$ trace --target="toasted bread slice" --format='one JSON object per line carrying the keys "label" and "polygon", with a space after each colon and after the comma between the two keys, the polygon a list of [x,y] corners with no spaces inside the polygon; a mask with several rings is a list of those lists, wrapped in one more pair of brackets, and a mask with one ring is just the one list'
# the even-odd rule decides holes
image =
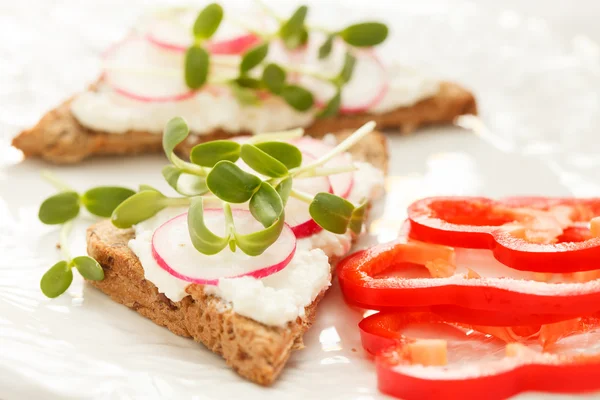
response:
{"label": "toasted bread slice", "polygon": [[[85,128],[75,119],[70,110],[70,99],[49,112],[31,129],[24,131],[14,138],[12,144],[23,152],[26,157],[40,157],[57,164],[75,163],[94,155],[124,155],[157,152],[161,151],[161,135],[147,132],[131,131],[124,134],[112,134]],[[435,96],[423,100],[410,107],[403,107],[384,114],[367,114],[341,115],[330,118],[316,120],[314,124],[306,129],[309,134],[317,137],[344,129],[355,129],[371,120],[376,121],[379,129],[395,128],[408,133],[423,125],[439,123],[451,123],[457,116],[477,113],[475,98],[469,91],[453,83],[444,82]],[[207,135],[192,135],[183,147],[191,147],[201,142],[230,137],[231,133],[219,130]]]}
{"label": "toasted bread slice", "polygon": [[[238,314],[225,307],[223,301],[216,297],[204,294],[202,285],[191,284],[186,290],[189,295],[178,302],[173,302],[159,292],[154,284],[144,278],[144,270],[138,258],[128,247],[128,241],[134,237],[133,229],[123,230],[115,228],[108,220],[89,227],[87,234],[87,252],[101,264],[105,272],[105,280],[90,283],[119,303],[123,304],[176,334],[192,338],[223,357],[228,365],[243,377],[262,385],[269,385],[277,378],[293,350],[303,347],[302,336],[314,321],[316,308],[325,290],[305,309],[305,317],[288,323],[285,327],[268,326]],[[381,133],[372,133],[351,150],[356,160],[368,161],[385,171],[387,163],[387,151],[385,139]],[[339,140],[349,133],[336,133]],[[337,260],[329,260],[333,264]]]}

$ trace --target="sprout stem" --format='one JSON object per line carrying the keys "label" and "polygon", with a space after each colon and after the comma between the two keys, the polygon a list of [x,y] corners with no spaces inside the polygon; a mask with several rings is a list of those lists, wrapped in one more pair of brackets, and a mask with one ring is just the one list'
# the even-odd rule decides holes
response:
{"label": "sprout stem", "polygon": [[203,167],[197,165],[192,163],[186,162],[173,153],[169,158],[172,163],[178,168],[183,171],[190,174],[199,176],[206,177],[208,173],[206,171]]}
{"label": "sprout stem", "polygon": [[48,182],[59,191],[74,191],[71,187],[55,175],[55,174],[48,170],[43,170],[41,173],[42,178],[46,180]]}
{"label": "sprout stem", "polygon": [[284,22],[284,18],[280,16],[270,7],[263,1],[261,0],[255,0],[256,3],[261,7],[264,12],[279,22]]}
{"label": "sprout stem", "polygon": [[336,156],[346,151],[357,143],[374,130],[376,124],[373,120],[365,124],[357,130],[333,149],[309,165],[295,169],[289,172],[297,173],[316,168],[326,163]]}
{"label": "sprout stem", "polygon": [[297,73],[304,75],[313,77],[320,80],[327,82],[333,82],[334,78],[306,68],[301,66],[295,67],[288,65],[282,67],[286,72]]}
{"label": "sprout stem", "polygon": [[173,207],[186,206],[190,204],[190,198],[188,197],[176,198],[170,197],[166,199],[166,202],[169,207]]}
{"label": "sprout stem", "polygon": [[309,170],[303,171],[293,177],[300,179],[304,178],[308,178],[322,176],[326,176],[350,172],[358,170],[358,169],[353,163],[352,165],[348,165],[326,168],[316,168]]}
{"label": "sprout stem", "polygon": [[69,220],[62,225],[59,236],[59,241],[61,254],[64,260],[69,263],[71,260],[71,255],[69,249],[69,237],[72,230],[73,225],[73,221]]}
{"label": "sprout stem", "polygon": [[291,196],[302,201],[310,204],[313,201],[314,197],[306,193],[299,191],[295,189],[292,189],[290,193],[290,197]]}
{"label": "sprout stem", "polygon": [[278,140],[283,141],[299,138],[304,135],[304,128],[297,128],[291,130],[272,132],[264,133],[260,133],[252,137],[249,141],[249,143],[253,144],[268,141]]}

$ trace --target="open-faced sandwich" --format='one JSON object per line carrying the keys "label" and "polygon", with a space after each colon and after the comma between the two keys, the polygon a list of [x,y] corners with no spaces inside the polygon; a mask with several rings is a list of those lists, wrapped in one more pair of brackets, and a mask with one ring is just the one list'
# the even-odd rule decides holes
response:
{"label": "open-faced sandwich", "polygon": [[[353,240],[360,234],[371,201],[382,192],[388,154],[384,137],[373,130],[373,121],[355,131],[330,135],[321,140],[302,136],[302,129],[207,142],[195,146],[189,154],[190,163],[174,155],[174,149],[188,138],[189,128],[182,118],[174,118],[167,124],[163,137],[163,148],[171,163],[163,169],[163,176],[179,196],[171,198],[149,186],[142,185],[137,192],[121,187],[97,187],[80,194],[63,184],[56,184],[61,192],[45,200],[38,213],[41,221],[48,224],[63,224],[61,247],[66,259],[57,263],[41,278],[41,289],[48,297],[57,297],[68,288],[73,278],[72,268],[111,298],[179,335],[192,338],[222,356],[230,366],[242,376],[260,384],[268,385],[276,379],[293,350],[303,347],[302,337],[313,321],[318,303],[331,283],[331,265],[350,250]],[[94,215],[111,218],[90,227],[87,234],[88,256],[70,258],[66,241],[71,220],[79,214],[81,204]]]}
{"label": "open-faced sandwich", "polygon": [[40,157],[56,163],[75,163],[91,155],[130,154],[161,151],[161,130],[172,117],[181,116],[187,120],[192,134],[179,148],[184,154],[197,143],[234,136],[304,127],[308,134],[318,137],[342,129],[355,129],[372,119],[381,128],[394,128],[406,133],[424,124],[452,122],[459,115],[476,113],[475,99],[471,93],[456,84],[433,79],[422,72],[397,64],[393,54],[378,54],[372,49],[388,37],[388,26],[375,22],[358,23],[339,29],[315,28],[306,22],[307,7],[301,6],[287,19],[269,12],[247,16],[225,16],[220,5],[212,4],[202,10],[172,9],[153,14],[146,18],[123,40],[104,53],[101,77],[85,91],[75,95],[44,116],[37,125],[17,136],[12,143],[28,157]]}

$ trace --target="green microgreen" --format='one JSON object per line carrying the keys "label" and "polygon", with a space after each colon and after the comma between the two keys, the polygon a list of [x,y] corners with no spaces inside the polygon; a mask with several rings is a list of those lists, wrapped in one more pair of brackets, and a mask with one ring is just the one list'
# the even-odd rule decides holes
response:
{"label": "green microgreen", "polygon": [[215,234],[207,227],[204,221],[204,214],[203,199],[199,197],[192,199],[190,207],[188,211],[188,223],[191,241],[195,248],[200,252],[204,254],[211,255],[217,254],[225,248],[229,242],[229,235],[222,237]]}
{"label": "green microgreen", "polygon": [[286,205],[292,189],[293,181],[292,177],[290,176],[289,176],[279,182],[275,188],[281,199],[284,206]]}
{"label": "green microgreen", "polygon": [[244,144],[241,148],[241,157],[244,162],[255,171],[263,175],[270,177],[282,177],[288,175],[288,168],[276,158],[261,149],[256,145]]}
{"label": "green microgreen", "polygon": [[228,86],[231,88],[232,94],[241,105],[248,106],[256,106],[260,105],[260,99],[256,91],[249,88],[244,87],[240,86],[237,82],[233,82]]}
{"label": "green microgreen", "polygon": [[281,96],[286,102],[290,106],[299,111],[306,111],[313,107],[314,102],[313,95],[311,92],[304,88],[294,84],[284,86],[281,92]]}
{"label": "green microgreen", "polygon": [[302,152],[295,146],[286,142],[274,141],[267,141],[256,143],[255,146],[262,151],[280,162],[289,169],[299,167],[302,163]]}
{"label": "green microgreen", "polygon": [[328,35],[328,37],[327,38],[319,48],[318,57],[320,59],[324,59],[328,57],[331,53],[333,48],[333,42],[335,38],[335,35]]}
{"label": "green microgreen", "polygon": [[80,208],[80,197],[78,193],[73,191],[65,191],[49,197],[41,204],[38,215],[41,222],[50,225],[62,224],[74,218],[79,214]]}
{"label": "green microgreen", "polygon": [[248,201],[261,185],[261,179],[254,175],[244,171],[238,166],[230,161],[224,160],[217,163],[210,171],[207,178],[207,184],[211,192],[217,197],[225,202],[236,203],[244,203]]}
{"label": "green microgreen", "polygon": [[[56,297],[67,290],[73,279],[72,268],[77,269],[84,278],[90,280],[103,280],[105,272],[97,261],[87,256],[71,257],[68,250],[68,235],[82,205],[91,213],[101,217],[109,217],[116,228],[129,228],[146,220],[168,207],[188,207],[187,223],[191,242],[199,252],[209,255],[217,254],[229,247],[230,251],[241,251],[250,256],[260,255],[279,238],[285,225],[285,206],[290,196],[307,203],[311,217],[324,229],[336,233],[344,233],[349,229],[357,234],[361,231],[367,204],[364,200],[358,205],[331,193],[306,194],[293,188],[294,180],[307,177],[322,176],[353,170],[354,166],[330,167],[324,166],[329,160],[346,151],[374,129],[373,121],[361,127],[329,152],[315,160],[303,165],[302,154],[295,145],[282,141],[302,137],[302,129],[256,135],[242,145],[234,141],[220,140],[204,143],[193,148],[190,155],[191,162],[185,161],[174,152],[189,135],[188,126],[182,118],[173,118],[166,125],[163,137],[163,149],[170,164],[163,168],[163,178],[183,197],[169,197],[153,187],[141,184],[137,192],[117,186],[99,186],[80,194],[51,175],[45,176],[61,191],[42,202],[39,214],[41,221],[48,224],[61,224],[60,243],[63,260],[56,263],[42,277],[40,284],[42,292],[49,297]],[[245,204],[253,217],[264,229],[242,234],[236,230],[235,212],[230,204]],[[210,230],[205,221],[204,203],[215,201],[222,207],[224,219],[223,235],[218,235]]]}
{"label": "green microgreen", "polygon": [[219,4],[213,3],[207,6],[202,10],[201,10],[196,19],[193,26],[193,35],[198,40],[208,39],[212,37],[219,27],[223,17],[223,9]]}
{"label": "green microgreen", "polygon": [[305,21],[308,11],[308,7],[303,5],[297,8],[290,18],[282,24],[279,29],[279,35],[288,49],[295,49],[305,44],[308,39],[308,33]]}
{"label": "green microgreen", "polygon": [[263,181],[260,187],[252,197],[249,203],[249,209],[254,218],[266,227],[272,225],[282,215],[284,204],[278,192],[267,182]]}
{"label": "green microgreen", "polygon": [[314,198],[309,207],[310,214],[314,221],[324,229],[334,233],[341,234],[345,233],[352,217],[352,213],[354,209],[354,205],[347,200],[329,193],[318,193]]}
{"label": "green microgreen", "polygon": [[133,190],[117,186],[102,186],[91,188],[81,195],[49,172],[44,170],[41,175],[60,191],[43,201],[38,212],[38,216],[41,222],[51,225],[61,225],[59,245],[63,259],[54,264],[43,276],[40,282],[40,287],[45,296],[52,298],[57,297],[66,291],[72,282],[73,278],[72,268],[76,268],[85,279],[92,280],[104,280],[104,271],[98,262],[89,256],[80,256],[72,258],[69,251],[69,237],[75,219],[80,213],[81,205],[91,214],[104,218],[109,217],[120,204],[135,194]]}
{"label": "green microgreen", "polygon": [[194,45],[187,49],[185,56],[185,84],[191,89],[198,89],[204,85],[207,82],[210,68],[210,57],[208,51],[198,45]]}
{"label": "green microgreen", "polygon": [[152,190],[145,190],[135,194],[127,199],[116,208],[112,214],[111,219],[114,226],[122,229],[131,227],[152,217],[165,208],[172,206],[182,206],[190,204],[188,197],[178,198],[170,198],[158,191]]}
{"label": "green microgreen", "polygon": [[274,63],[270,63],[264,68],[262,76],[262,80],[265,86],[271,93],[276,94],[280,94],[284,86],[285,86],[286,74],[285,70],[280,66]]}
{"label": "green microgreen", "polygon": [[100,217],[109,218],[112,214],[115,208],[129,197],[135,194],[135,191],[127,188],[110,186],[103,186],[99,187],[93,188],[83,193],[81,197],[81,201],[86,209],[91,213]]}
{"label": "green microgreen", "polygon": [[[366,22],[353,24],[337,31],[311,26],[307,21],[309,8],[302,4],[287,18],[279,16],[265,4],[261,4],[267,17],[274,19],[277,27],[275,31],[263,31],[247,28],[249,32],[261,38],[261,42],[248,50],[236,59],[220,54],[212,54],[207,50],[206,43],[216,32],[224,17],[224,11],[218,4],[213,3],[200,10],[191,30],[192,42],[186,52],[184,62],[184,76],[186,85],[193,90],[201,89],[206,83],[225,85],[229,87],[233,96],[244,106],[260,106],[261,100],[260,91],[267,90],[271,95],[279,96],[291,107],[300,112],[308,111],[315,106],[314,95],[311,90],[302,86],[299,79],[290,79],[291,73],[295,76],[308,76],[335,87],[335,93],[317,114],[318,117],[329,117],[337,114],[340,109],[342,89],[351,79],[357,59],[352,55],[354,48],[369,47],[381,44],[388,37],[388,29],[386,25],[378,22]],[[269,50],[273,42],[280,41],[289,51],[312,51],[307,45],[314,32],[326,35],[318,48],[317,58],[321,60],[331,56],[334,46],[344,46],[347,51],[344,67],[337,76],[326,76],[313,70],[294,65],[275,64],[269,60]],[[211,73],[212,64],[237,68],[238,76],[223,79]],[[233,18],[236,23],[244,28],[244,23]]]}
{"label": "green microgreen", "polygon": [[339,32],[339,36],[347,43],[356,47],[372,47],[381,44],[388,37],[388,29],[386,25],[378,22],[367,22],[365,23],[360,23],[349,26]]}
{"label": "green microgreen", "polygon": [[269,49],[269,44],[268,42],[262,43],[250,49],[243,55],[242,60],[240,64],[240,73],[243,74],[249,71],[261,63],[266,57],[268,53]]}

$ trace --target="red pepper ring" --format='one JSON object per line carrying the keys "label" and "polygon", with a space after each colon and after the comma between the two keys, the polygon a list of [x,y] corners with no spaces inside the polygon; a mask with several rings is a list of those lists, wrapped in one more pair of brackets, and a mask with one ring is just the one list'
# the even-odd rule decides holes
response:
{"label": "red pepper ring", "polygon": [[[548,392],[573,393],[600,389],[600,353],[571,355],[564,353],[540,353],[530,349],[519,343],[508,344],[505,351],[513,353],[502,358],[481,361],[476,354],[473,361],[466,365],[464,360],[454,365],[447,364],[446,348],[438,346],[419,346],[423,341],[403,335],[400,330],[409,323],[441,325],[445,324],[461,328],[464,332],[463,340],[468,341],[475,336],[469,327],[447,322],[432,313],[379,313],[364,319],[360,324],[362,341],[367,351],[379,353],[376,357],[379,390],[385,393],[408,400],[415,399],[503,399],[525,391],[531,390]],[[582,329],[578,329],[568,332],[574,334],[590,332],[598,327],[598,317],[579,318]],[[458,356],[451,353],[461,347],[448,350],[448,356]],[[442,355],[434,350],[443,349]],[[395,345],[386,348],[391,342]],[[480,339],[486,337],[479,334]]]}
{"label": "red pepper ring", "polygon": [[557,207],[567,207],[571,209],[571,219],[575,225],[590,221],[594,217],[600,215],[600,199],[547,198],[537,197],[518,197],[497,201],[481,197],[435,197],[419,200],[408,207],[408,216],[410,223],[410,237],[418,240],[450,246],[477,249],[490,249],[498,261],[516,270],[539,272],[570,272],[585,271],[597,269],[600,258],[600,237],[580,236],[573,242],[574,237],[558,237],[559,242],[547,244],[535,243],[520,238],[501,227],[519,219],[519,209],[525,208],[540,211],[548,211]]}
{"label": "red pepper ring", "polygon": [[354,253],[338,263],[337,270],[338,277],[343,294],[348,303],[367,309],[383,310],[395,307],[423,307],[448,305],[482,311],[497,311],[507,314],[511,313],[523,323],[527,323],[528,316],[532,315],[539,321],[541,315],[554,316],[562,315],[568,318],[575,313],[579,315],[590,315],[600,312],[600,279],[582,283],[573,283],[555,284],[506,278],[471,278],[461,275],[454,275],[447,278],[409,278],[390,277],[380,278],[374,277],[392,267],[405,263],[424,264],[429,261],[437,259],[452,259],[453,250],[447,247],[404,239],[379,245]]}

